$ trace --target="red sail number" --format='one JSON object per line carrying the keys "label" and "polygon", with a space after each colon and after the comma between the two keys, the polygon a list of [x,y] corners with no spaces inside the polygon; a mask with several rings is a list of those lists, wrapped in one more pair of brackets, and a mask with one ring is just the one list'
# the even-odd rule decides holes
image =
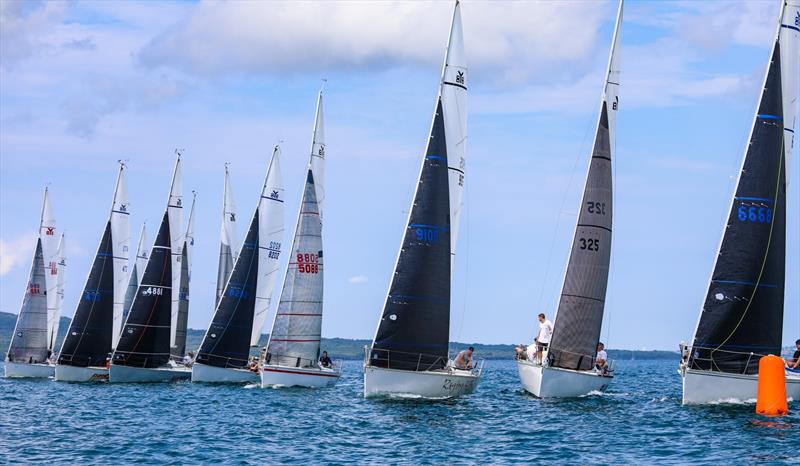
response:
{"label": "red sail number", "polygon": [[301,273],[311,273],[315,274],[319,273],[318,254],[314,253],[298,253],[297,256],[298,271]]}

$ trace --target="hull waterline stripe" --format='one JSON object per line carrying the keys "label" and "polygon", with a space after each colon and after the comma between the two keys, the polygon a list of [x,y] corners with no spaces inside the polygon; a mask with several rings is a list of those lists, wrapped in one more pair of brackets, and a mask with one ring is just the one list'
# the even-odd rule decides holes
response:
{"label": "hull waterline stripe", "polygon": [[317,376],[326,377],[338,377],[338,374],[327,374],[319,373],[301,372],[293,371],[277,369],[273,369],[264,367],[261,368],[262,371],[273,372],[285,373],[299,375]]}

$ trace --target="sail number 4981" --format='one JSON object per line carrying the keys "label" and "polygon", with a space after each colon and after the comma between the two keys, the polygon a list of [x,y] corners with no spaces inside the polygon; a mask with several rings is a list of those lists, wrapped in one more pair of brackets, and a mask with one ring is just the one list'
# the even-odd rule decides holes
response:
{"label": "sail number 4981", "polygon": [[301,273],[310,273],[315,274],[319,273],[318,254],[314,253],[297,253],[297,259],[298,271]]}

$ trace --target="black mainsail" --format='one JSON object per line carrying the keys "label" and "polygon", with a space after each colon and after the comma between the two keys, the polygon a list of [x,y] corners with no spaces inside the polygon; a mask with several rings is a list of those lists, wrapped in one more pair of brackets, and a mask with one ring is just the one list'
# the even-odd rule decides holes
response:
{"label": "black mainsail", "polygon": [[782,336],[784,299],[786,222],[786,165],[784,132],[780,43],[776,40],[774,47],[734,197],[705,300],[694,337],[689,363],[689,368],[743,374],[755,374],[758,370],[758,355],[772,354],[780,355]]}
{"label": "black mainsail", "polygon": [[113,355],[112,364],[148,368],[154,368],[166,365],[170,357],[170,339],[172,296],[172,277],[170,225],[168,213],[165,212],[152,250],[125,323],[116,349]]}
{"label": "black mainsail", "polygon": [[404,370],[433,370],[443,368],[447,362],[449,342],[451,265],[449,175],[444,119],[441,99],[439,99],[424,160],[403,242],[370,357],[373,366]]}

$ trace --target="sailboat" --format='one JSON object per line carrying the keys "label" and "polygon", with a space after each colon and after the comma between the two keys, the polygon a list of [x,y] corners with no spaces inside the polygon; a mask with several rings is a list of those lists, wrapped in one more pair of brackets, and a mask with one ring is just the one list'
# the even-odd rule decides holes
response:
{"label": "sailboat", "polygon": [[183,359],[186,354],[186,343],[188,322],[189,300],[189,290],[191,271],[192,255],[192,251],[194,244],[194,214],[195,210],[196,194],[193,192],[193,198],[188,219],[188,224],[182,248],[181,263],[181,275],[179,293],[179,310],[176,324],[176,337],[175,344],[171,349],[171,356],[172,360],[179,364],[183,363]]}
{"label": "sailboat", "polygon": [[341,374],[340,366],[324,367],[319,364],[323,303],[323,284],[322,207],[324,199],[324,176],[325,145],[323,117],[322,90],[318,95],[316,115],[306,179],[282,291],[267,345],[265,359],[260,369],[262,387],[302,386],[311,388],[333,386]]}
{"label": "sailboat", "polygon": [[146,235],[146,224],[143,224],[141,230],[134,263],[129,276],[128,286],[126,292],[124,300],[122,322],[126,320],[134,297],[141,280],[142,275],[146,266],[148,255],[146,247],[147,240]]}
{"label": "sailboat", "polygon": [[157,235],[118,342],[112,356],[108,379],[112,383],[141,382],[166,382],[190,378],[190,371],[186,368],[177,366],[170,361],[170,349],[175,346],[179,311],[178,291],[180,286],[181,273],[173,270],[181,267],[183,252],[184,233],[181,226],[182,214],[181,173],[181,156],[178,152],[168,202]]}
{"label": "sailboat", "polygon": [[458,370],[449,362],[449,341],[451,272],[454,262],[465,171],[467,72],[464,51],[460,6],[458,0],[455,5],[446,53],[427,147],[422,161],[418,184],[383,310],[371,347],[365,348],[364,375],[364,396],[389,395],[408,395],[429,398],[453,397],[474,392],[482,370]]}
{"label": "sailboat", "polygon": [[553,325],[553,334],[548,348],[542,352],[541,360],[517,359],[520,380],[526,391],[540,398],[574,397],[606,389],[613,377],[610,371],[595,369],[595,357],[602,325],[611,255],[612,233],[612,164],[619,98],[619,62],[618,58],[619,34],[623,13],[623,2],[620,0],[601,102],[598,122],[567,268]]}
{"label": "sailboat", "polygon": [[230,185],[229,165],[225,164],[224,186],[222,215],[220,239],[220,255],[218,264],[217,291],[215,304],[218,304],[234,265],[235,259],[238,254],[236,220],[237,213]]}
{"label": "sailboat", "polygon": [[49,189],[45,188],[39,233],[34,251],[31,270],[20,310],[5,361],[5,377],[47,378],[54,375],[54,366],[50,361],[57,335],[60,310],[59,303],[63,301],[59,296],[58,264],[60,260],[56,232],[56,225],[49,198]]}
{"label": "sailboat", "polygon": [[249,368],[250,347],[258,345],[277,276],[284,227],[283,222],[283,188],[279,163],[280,148],[275,145],[257,205],[241,249],[236,258],[211,322],[205,334],[192,367],[192,382],[231,383],[258,382],[258,374]]}
{"label": "sailboat", "polygon": [[[784,1],[750,134],[707,291],[691,345],[681,344],[682,359],[679,368],[682,379],[682,403],[687,404],[755,400],[757,393],[759,359],[766,354],[781,355],[784,304],[787,207],[787,166],[791,153],[796,126],[800,29],[800,1]],[[787,395],[795,400],[800,399],[800,375],[787,372],[786,383]]]}
{"label": "sailboat", "polygon": [[118,340],[122,319],[124,296],[127,288],[128,272],[127,268],[130,237],[129,224],[129,201],[125,178],[126,165],[120,164],[109,215],[95,256],[80,299],[61,348],[55,371],[55,379],[59,381],[82,382],[107,380],[109,356]]}

